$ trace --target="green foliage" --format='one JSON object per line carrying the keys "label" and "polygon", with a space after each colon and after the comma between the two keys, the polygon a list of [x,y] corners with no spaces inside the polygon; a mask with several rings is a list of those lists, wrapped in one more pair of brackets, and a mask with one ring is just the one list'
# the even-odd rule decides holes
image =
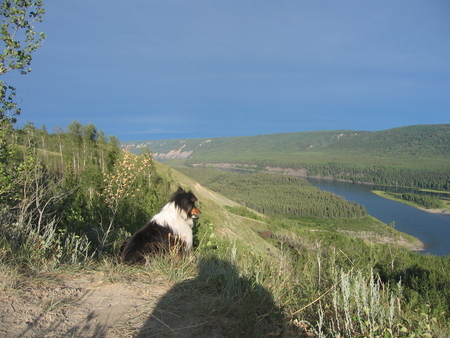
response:
{"label": "green foliage", "polygon": [[[422,336],[444,337],[450,332],[449,319],[449,257],[439,257],[406,251],[394,246],[378,245],[368,245],[363,241],[350,238],[324,229],[320,231],[305,231],[303,227],[281,220],[271,223],[272,239],[276,239],[285,250],[295,271],[300,273],[292,273],[289,285],[300,285],[296,292],[307,296],[301,301],[297,298],[287,304],[294,316],[294,320],[304,334],[313,334],[320,337],[352,337],[356,336],[373,337],[403,337]],[[283,235],[285,229],[289,230],[290,236]]]}
{"label": "green foliage", "polygon": [[[135,211],[141,210],[143,211],[147,209],[142,206],[136,205],[136,201],[143,201],[148,200],[152,195],[151,190],[155,187],[152,187],[152,182],[149,180],[155,172],[151,157],[147,155],[137,157],[128,152],[114,164],[110,173],[103,173],[104,187],[98,192],[98,196],[102,199],[108,208],[109,214],[109,221],[106,226],[100,223],[101,233],[99,237],[102,251],[107,243],[113,243],[115,238],[111,241],[109,237],[115,233],[119,228],[120,223],[117,224],[116,216],[122,216],[125,220],[131,209]],[[154,201],[150,201],[149,205],[152,205]],[[141,224],[145,223],[145,220],[141,220]]]}
{"label": "green foliage", "polygon": [[[5,45],[4,51],[0,58],[1,63],[0,68],[0,75],[13,70],[19,70],[23,73],[27,73],[31,70],[25,68],[31,64],[31,54],[35,52],[41,45],[46,36],[41,32],[37,38],[33,25],[34,22],[41,22],[45,11],[43,5],[43,1],[5,0],[1,5],[0,10],[0,14],[3,18],[0,33],[1,39]],[[19,39],[22,33],[24,46]]]}
{"label": "green foliage", "polygon": [[405,290],[404,292],[405,296],[408,300],[408,306],[412,309],[422,312],[428,312],[430,307],[436,311],[444,311],[448,314],[450,310],[450,293],[449,289],[450,283],[450,273],[448,269],[448,265],[450,261],[448,256],[443,258],[429,255],[416,255],[404,253],[393,252],[386,261],[379,260],[374,266],[383,281],[397,282],[401,280]]}
{"label": "green foliage", "polygon": [[6,197],[10,192],[13,188],[13,180],[12,182],[13,169],[6,164],[12,160],[10,159],[15,155],[11,148],[9,142],[11,138],[12,130],[12,126],[9,121],[0,119],[0,201],[6,198]]}
{"label": "green foliage", "polygon": [[52,270],[63,264],[78,264],[86,262],[90,259],[89,250],[90,243],[85,235],[80,236],[73,233],[67,233],[65,230],[57,228],[56,221],[52,221],[41,229],[37,229],[31,226],[21,226],[17,223],[2,226],[2,235],[0,238],[0,242],[5,253],[3,257],[0,257],[3,261],[13,260],[14,264],[33,271],[47,271]]}
{"label": "green foliage", "polygon": [[[17,69],[22,74],[26,74],[32,70],[28,67],[31,62],[31,54],[35,52],[40,46],[45,38],[45,36],[42,32],[38,39],[34,30],[33,23],[42,21],[44,10],[42,1],[6,0],[0,4],[0,17],[3,19],[0,27],[0,38],[3,52],[0,55],[0,76]],[[0,201],[5,200],[11,192],[13,188],[13,170],[8,164],[14,155],[14,151],[10,147],[12,134],[12,126],[16,121],[14,116],[20,114],[15,98],[16,92],[15,88],[0,80]]]}
{"label": "green foliage", "polygon": [[107,138],[91,124],[84,126],[75,121],[65,131],[58,127],[55,134],[48,134],[45,127],[38,129],[30,122],[21,130],[10,130],[9,141],[15,141],[15,145],[10,145],[10,155],[0,168],[0,179],[3,184],[0,193],[0,207],[1,212],[0,239],[9,243],[6,256],[11,257],[23,255],[30,262],[35,261],[40,256],[47,265],[65,262],[83,261],[76,252],[87,260],[93,254],[102,255],[114,252],[117,240],[122,239],[127,232],[132,232],[143,225],[162,205],[167,199],[172,190],[170,181],[156,172],[151,159],[147,156],[137,157],[118,148],[116,138]]}

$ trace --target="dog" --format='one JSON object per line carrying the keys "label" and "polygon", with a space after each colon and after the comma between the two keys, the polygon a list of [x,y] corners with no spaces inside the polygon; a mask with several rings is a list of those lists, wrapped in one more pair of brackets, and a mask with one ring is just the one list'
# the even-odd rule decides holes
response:
{"label": "dog", "polygon": [[173,248],[180,254],[188,253],[192,249],[193,241],[192,227],[195,219],[199,217],[201,213],[195,204],[198,200],[192,192],[186,192],[180,186],[167,203],[158,214],[154,215],[142,228],[126,239],[119,249],[119,256],[122,261],[129,264],[144,263],[146,260],[145,256],[155,254],[163,253]]}

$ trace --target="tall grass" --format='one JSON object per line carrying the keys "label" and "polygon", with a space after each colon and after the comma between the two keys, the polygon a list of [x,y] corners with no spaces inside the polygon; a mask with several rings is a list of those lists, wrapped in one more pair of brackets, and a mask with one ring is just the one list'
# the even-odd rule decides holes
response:
{"label": "tall grass", "polygon": [[[373,270],[343,269],[339,264],[341,258],[339,250],[329,254],[320,246],[300,252],[286,245],[280,246],[276,254],[264,256],[255,253],[243,242],[237,239],[232,241],[215,238],[216,246],[207,245],[210,238],[207,232],[199,240],[199,244],[192,254],[181,258],[174,249],[164,255],[151,257],[144,266],[130,266],[119,263],[115,258],[106,258],[97,263],[97,269],[105,272],[105,278],[112,283],[141,279],[150,285],[157,275],[174,286],[162,303],[185,315],[199,317],[201,323],[215,322],[217,327],[231,336],[250,337],[262,336],[301,337],[447,337],[449,330],[443,314],[428,313],[412,311],[407,305],[401,281],[393,286],[383,282]],[[3,241],[0,253],[0,272],[3,280],[0,285],[2,289],[20,287],[20,266],[24,264],[34,269],[47,270],[58,269],[62,263],[67,266],[92,261],[87,255],[87,241],[82,238],[74,238],[58,233],[49,225],[47,230],[38,234],[28,232],[28,238],[12,260],[13,247]]]}
{"label": "tall grass", "polygon": [[[180,259],[173,255],[154,257],[146,264],[145,269],[165,277],[177,285],[202,285],[202,293],[208,293],[214,300],[214,311],[228,318],[236,326],[234,331],[253,336],[257,333],[275,336],[342,337],[447,337],[450,332],[444,314],[426,314],[407,309],[401,281],[393,286],[383,282],[373,270],[357,270],[352,268],[346,271],[339,267],[337,255],[327,255],[319,250],[307,253],[307,258],[299,261],[288,248],[281,248],[279,255],[265,257],[255,254],[237,241],[231,242],[222,242],[215,251],[200,241],[200,245],[190,256]],[[327,256],[327,264],[319,263]]]}
{"label": "tall grass", "polygon": [[392,288],[380,282],[372,272],[367,277],[360,271],[341,272],[332,272],[336,282],[330,289],[330,295],[316,303],[317,320],[312,324],[305,321],[307,327],[319,337],[352,337],[356,336],[367,337],[400,337],[401,308],[402,292],[401,282],[396,288]]}
{"label": "tall grass", "polygon": [[89,255],[89,242],[86,236],[80,236],[57,229],[56,222],[53,221],[39,229],[36,229],[32,226],[14,223],[9,225],[3,229],[4,236],[0,237],[0,244],[2,248],[0,255],[0,261],[4,263],[10,262],[14,266],[21,266],[33,271],[49,271],[60,266],[62,264],[78,264],[86,262],[91,258]]}

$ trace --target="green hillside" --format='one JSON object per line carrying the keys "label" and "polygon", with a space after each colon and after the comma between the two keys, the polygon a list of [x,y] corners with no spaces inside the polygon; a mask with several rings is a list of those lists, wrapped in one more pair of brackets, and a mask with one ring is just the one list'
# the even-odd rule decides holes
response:
{"label": "green hillside", "polygon": [[364,182],[377,184],[415,187],[448,191],[450,187],[450,124],[409,126],[374,132],[341,130],[274,134],[244,137],[127,142],[133,152],[138,153],[146,147],[154,153],[155,158],[172,163],[190,166],[216,166],[283,173],[314,177],[325,177],[356,182]]}
{"label": "green hillside", "polygon": [[241,156],[241,154],[248,155],[254,152],[273,152],[292,153],[306,151],[314,151],[325,147],[340,140],[354,137],[361,134],[370,133],[363,131],[337,130],[335,131],[319,131],[305,132],[283,133],[252,136],[237,137],[190,139],[161,140],[153,141],[137,141],[123,142],[123,144],[131,146],[131,150],[136,153],[139,153],[139,149],[146,147],[156,154],[166,154],[173,151],[193,152],[193,156],[199,156],[214,152],[218,158],[226,158],[226,156],[234,155]]}
{"label": "green hillside", "polygon": [[351,139],[343,139],[331,144],[326,147],[325,151],[359,151],[360,153],[367,152],[377,156],[406,156],[437,157],[442,156],[448,158],[450,157],[450,125],[446,124],[440,125],[420,125],[397,128],[376,132],[361,134]]}

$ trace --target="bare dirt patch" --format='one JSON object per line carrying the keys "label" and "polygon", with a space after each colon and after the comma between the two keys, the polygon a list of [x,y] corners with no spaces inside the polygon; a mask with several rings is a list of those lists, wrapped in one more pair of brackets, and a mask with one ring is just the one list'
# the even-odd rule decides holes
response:
{"label": "bare dirt patch", "polygon": [[344,234],[349,237],[356,238],[360,238],[366,240],[370,242],[381,244],[392,244],[413,251],[420,251],[424,250],[424,245],[419,239],[415,238],[413,240],[409,240],[403,237],[404,236],[399,236],[396,238],[389,236],[384,236],[376,232],[370,231],[356,231],[342,230],[338,230],[339,232]]}
{"label": "bare dirt patch", "polygon": [[58,276],[56,280],[32,280],[24,282],[20,289],[5,290],[0,293],[0,320],[1,324],[0,337],[134,337],[150,315],[159,299],[169,290],[172,285],[161,278],[156,278],[149,283],[138,282],[140,281],[112,283],[105,282],[103,273],[90,273],[92,274]]}

